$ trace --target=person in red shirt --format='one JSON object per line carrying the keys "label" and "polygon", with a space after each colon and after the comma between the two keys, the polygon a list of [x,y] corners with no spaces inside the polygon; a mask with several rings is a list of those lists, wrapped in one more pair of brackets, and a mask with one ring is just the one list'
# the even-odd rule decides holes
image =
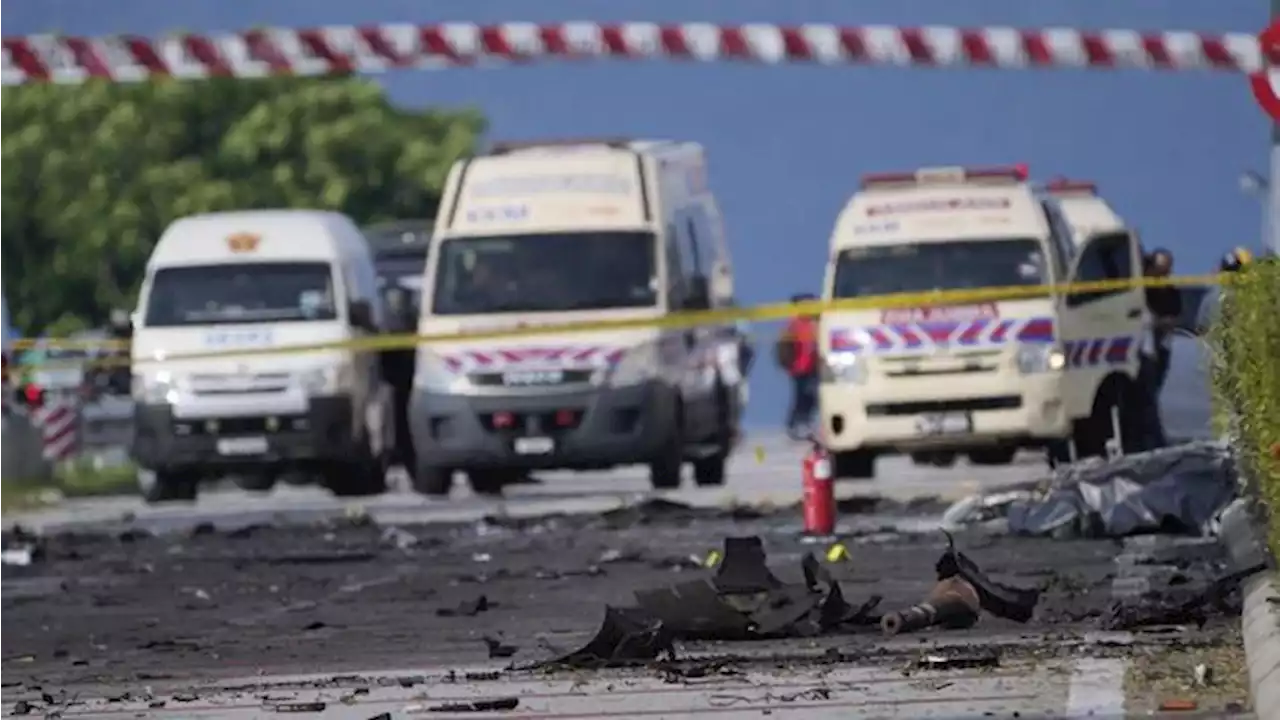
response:
{"label": "person in red shirt", "polygon": [[[792,385],[792,398],[786,421],[788,434],[793,438],[799,439],[805,437],[812,429],[813,417],[816,411],[819,376],[818,319],[817,315],[806,315],[792,318],[785,327],[777,345],[777,360],[780,366],[790,377]],[[798,294],[791,297],[791,303],[809,302],[817,299],[811,294]]]}

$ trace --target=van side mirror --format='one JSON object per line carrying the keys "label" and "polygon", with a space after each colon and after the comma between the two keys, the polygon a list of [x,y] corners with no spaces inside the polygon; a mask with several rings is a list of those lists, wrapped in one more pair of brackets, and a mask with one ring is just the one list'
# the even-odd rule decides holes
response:
{"label": "van side mirror", "polygon": [[348,316],[350,324],[354,327],[373,332],[377,330],[373,316],[372,308],[368,301],[362,300],[355,300],[350,303],[348,307]]}
{"label": "van side mirror", "polygon": [[705,276],[698,275],[691,278],[687,289],[683,309],[688,310],[708,310],[711,305],[709,283]]}

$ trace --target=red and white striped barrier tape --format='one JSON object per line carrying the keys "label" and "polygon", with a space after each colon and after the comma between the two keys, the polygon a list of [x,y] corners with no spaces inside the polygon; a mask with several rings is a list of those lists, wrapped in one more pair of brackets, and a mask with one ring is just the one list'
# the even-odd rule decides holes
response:
{"label": "red and white striped barrier tape", "polygon": [[46,460],[56,462],[68,459],[74,455],[77,449],[79,436],[78,428],[80,416],[77,402],[69,399],[55,399],[48,402],[33,413],[32,422],[42,437],[43,455]]}
{"label": "red and white striped barrier tape", "polygon": [[333,26],[304,29],[266,29],[217,34],[183,34],[154,39],[134,36],[100,37],[32,36],[4,38],[3,85],[17,85],[42,82],[79,83],[93,77],[128,83],[155,77],[198,79],[219,76],[250,78],[279,75],[371,74],[398,68],[429,69],[476,64],[570,60],[677,60],[701,62],[807,63],[842,65],[993,68],[1000,69],[1073,68],[1254,72],[1264,67],[1258,40],[1253,34],[1174,31],[984,28],[750,24],[744,25],[567,22],[554,24],[512,22],[492,25],[465,23]]}

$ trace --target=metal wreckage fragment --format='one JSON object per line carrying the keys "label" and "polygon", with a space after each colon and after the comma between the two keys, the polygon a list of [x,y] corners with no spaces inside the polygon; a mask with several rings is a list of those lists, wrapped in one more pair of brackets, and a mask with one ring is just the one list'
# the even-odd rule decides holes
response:
{"label": "metal wreckage fragment", "polygon": [[976,624],[980,610],[1023,623],[1031,619],[1040,591],[1006,586],[989,579],[974,561],[956,549],[948,533],[948,547],[935,565],[939,583],[924,604],[882,617],[875,612],[883,597],[874,594],[858,606],[848,603],[838,582],[810,553],[802,558],[803,583],[783,583],[769,569],[760,537],[730,537],[725,540],[722,560],[713,578],[694,580],[663,588],[636,591],[636,608],[606,607],[605,618],[596,635],[582,648],[540,666],[605,667],[647,662],[664,655],[673,658],[675,640],[747,640],[790,637],[806,637],[876,625],[894,634],[934,626],[961,628]]}
{"label": "metal wreckage fragment", "polygon": [[839,585],[811,554],[802,558],[803,583],[783,583],[768,569],[763,545],[759,537],[734,537],[725,539],[723,557],[714,577],[681,583],[671,587],[636,591],[637,608],[607,607],[601,629],[584,647],[543,665],[553,666],[604,667],[651,661],[664,654],[673,656],[675,639],[746,640],[785,637],[808,637],[845,628],[874,625],[880,618],[873,613],[882,598],[873,595],[858,607],[848,604]]}
{"label": "metal wreckage fragment", "polygon": [[938,582],[925,601],[908,609],[887,614],[881,620],[882,630],[889,636],[936,626],[957,629],[972,627],[979,619],[982,609],[1000,617],[1020,622],[1026,622],[1031,619],[1039,599],[1039,590],[1017,588],[997,583],[985,575],[974,561],[955,548],[953,537],[947,532],[948,547],[936,564]]}

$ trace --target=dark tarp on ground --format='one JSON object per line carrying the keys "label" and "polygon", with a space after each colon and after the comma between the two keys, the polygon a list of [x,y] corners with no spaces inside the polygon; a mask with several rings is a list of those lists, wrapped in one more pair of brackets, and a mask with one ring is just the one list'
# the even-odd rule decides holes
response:
{"label": "dark tarp on ground", "polygon": [[1047,493],[1011,504],[1007,517],[1010,531],[1016,534],[1063,536],[1123,536],[1152,532],[1198,534],[1211,534],[1215,519],[1237,494],[1237,475],[1227,447],[1217,443],[1199,442],[1102,462],[1084,462],[1056,472]]}

